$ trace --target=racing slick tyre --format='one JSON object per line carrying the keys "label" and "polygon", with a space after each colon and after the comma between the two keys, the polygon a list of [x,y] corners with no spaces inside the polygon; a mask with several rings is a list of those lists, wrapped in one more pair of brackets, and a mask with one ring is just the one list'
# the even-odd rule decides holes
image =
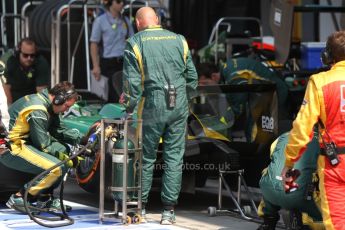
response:
{"label": "racing slick tyre", "polygon": [[[86,191],[92,193],[99,194],[100,178],[100,145],[98,145],[96,149],[92,154],[88,154],[85,158],[76,169],[76,175],[77,181],[80,187]],[[110,141],[106,143],[105,166],[105,178],[111,178],[111,154],[109,154],[112,145],[111,145]],[[95,122],[90,128],[86,136],[87,137],[94,133],[96,129],[100,122]],[[105,180],[105,188],[108,188],[110,186],[111,180]],[[106,197],[111,197],[111,192],[106,190]]]}
{"label": "racing slick tyre", "polygon": [[[101,158],[100,151],[100,143],[95,146],[95,147],[92,153],[85,156],[85,160],[81,161],[79,165],[76,170],[76,178],[79,185],[82,189],[88,192],[98,194],[100,189],[100,156]],[[112,191],[109,189],[112,185],[112,178],[117,175],[112,175],[112,150],[116,141],[111,138],[105,143],[105,179],[104,183],[105,193],[105,197],[113,199]],[[90,128],[86,136],[87,139],[92,134],[95,132],[101,121],[96,121]],[[133,140],[134,137],[129,133],[129,140]]]}

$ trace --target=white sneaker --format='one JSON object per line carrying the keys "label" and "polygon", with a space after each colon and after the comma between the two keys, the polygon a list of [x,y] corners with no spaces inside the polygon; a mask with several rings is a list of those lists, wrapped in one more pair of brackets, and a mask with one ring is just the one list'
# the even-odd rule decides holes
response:
{"label": "white sneaker", "polygon": [[146,216],[146,209],[142,209],[141,214],[141,223],[147,223],[148,222]]}
{"label": "white sneaker", "polygon": [[176,223],[176,219],[174,210],[165,210],[162,212],[162,216],[160,224],[163,225],[171,225],[175,223]]}

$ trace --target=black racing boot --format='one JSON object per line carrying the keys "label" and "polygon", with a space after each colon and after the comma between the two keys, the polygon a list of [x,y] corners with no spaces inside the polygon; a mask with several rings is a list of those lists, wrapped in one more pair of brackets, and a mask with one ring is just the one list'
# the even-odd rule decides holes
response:
{"label": "black racing boot", "polygon": [[302,218],[302,214],[300,211],[296,210],[282,210],[282,215],[283,221],[287,230],[310,230],[309,226],[303,224]]}
{"label": "black racing boot", "polygon": [[257,230],[275,230],[276,225],[279,219],[279,216],[278,218],[273,216],[264,216],[264,223],[261,224]]}
{"label": "black racing boot", "polygon": [[305,229],[303,225],[302,217],[302,213],[297,210],[291,210],[289,211],[290,217],[290,222],[288,224],[288,229],[295,230],[300,230]]}

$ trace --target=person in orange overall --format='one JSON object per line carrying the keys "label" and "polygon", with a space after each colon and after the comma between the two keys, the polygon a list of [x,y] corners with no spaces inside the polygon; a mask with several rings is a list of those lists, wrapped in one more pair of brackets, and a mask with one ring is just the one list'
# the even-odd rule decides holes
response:
{"label": "person in orange overall", "polygon": [[319,186],[321,198],[321,210],[324,223],[327,230],[340,230],[345,229],[345,198],[344,194],[345,186],[345,137],[344,133],[345,127],[345,111],[344,107],[345,103],[345,31],[336,31],[328,37],[322,59],[325,64],[330,65],[330,70],[319,73],[311,76],[309,80],[301,107],[293,124],[285,150],[285,154],[286,158],[284,167],[281,174],[284,182],[284,188],[289,190],[289,184],[293,181],[292,177],[286,176],[286,172],[294,167],[294,165],[301,157],[305,153],[307,142],[308,144],[313,136],[313,126],[319,123],[319,134],[320,154],[318,157],[318,164]]}

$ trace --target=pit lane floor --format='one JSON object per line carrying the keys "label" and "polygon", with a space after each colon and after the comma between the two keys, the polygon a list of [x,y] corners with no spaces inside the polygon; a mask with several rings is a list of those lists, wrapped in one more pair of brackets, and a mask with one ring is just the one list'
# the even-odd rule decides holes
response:
{"label": "pit lane floor", "polygon": [[[208,216],[207,209],[210,206],[216,206],[217,202],[217,180],[208,180],[205,187],[197,189],[195,194],[188,194],[182,193],[180,197],[178,206],[176,208],[176,216],[177,224],[170,226],[164,226],[159,224],[160,219],[161,207],[159,192],[155,191],[151,192],[149,203],[147,207],[147,213],[148,223],[140,224],[122,225],[118,219],[114,219],[114,222],[104,222],[101,225],[98,220],[98,205],[99,201],[98,196],[86,192],[81,189],[73,179],[69,179],[65,185],[64,200],[67,200],[67,204],[71,205],[74,209],[69,214],[75,221],[74,225],[56,228],[59,229],[135,229],[198,229],[204,230],[212,229],[245,230],[252,230],[257,229],[258,225],[257,223],[245,220],[236,215],[223,214],[212,217]],[[41,226],[30,220],[28,216],[9,209],[2,203],[0,206],[0,229],[13,229],[17,230],[30,229],[46,229],[46,227]],[[226,194],[223,199],[223,207],[231,209],[233,205],[229,197]],[[107,200],[104,207],[110,211],[113,204],[112,200]]]}

